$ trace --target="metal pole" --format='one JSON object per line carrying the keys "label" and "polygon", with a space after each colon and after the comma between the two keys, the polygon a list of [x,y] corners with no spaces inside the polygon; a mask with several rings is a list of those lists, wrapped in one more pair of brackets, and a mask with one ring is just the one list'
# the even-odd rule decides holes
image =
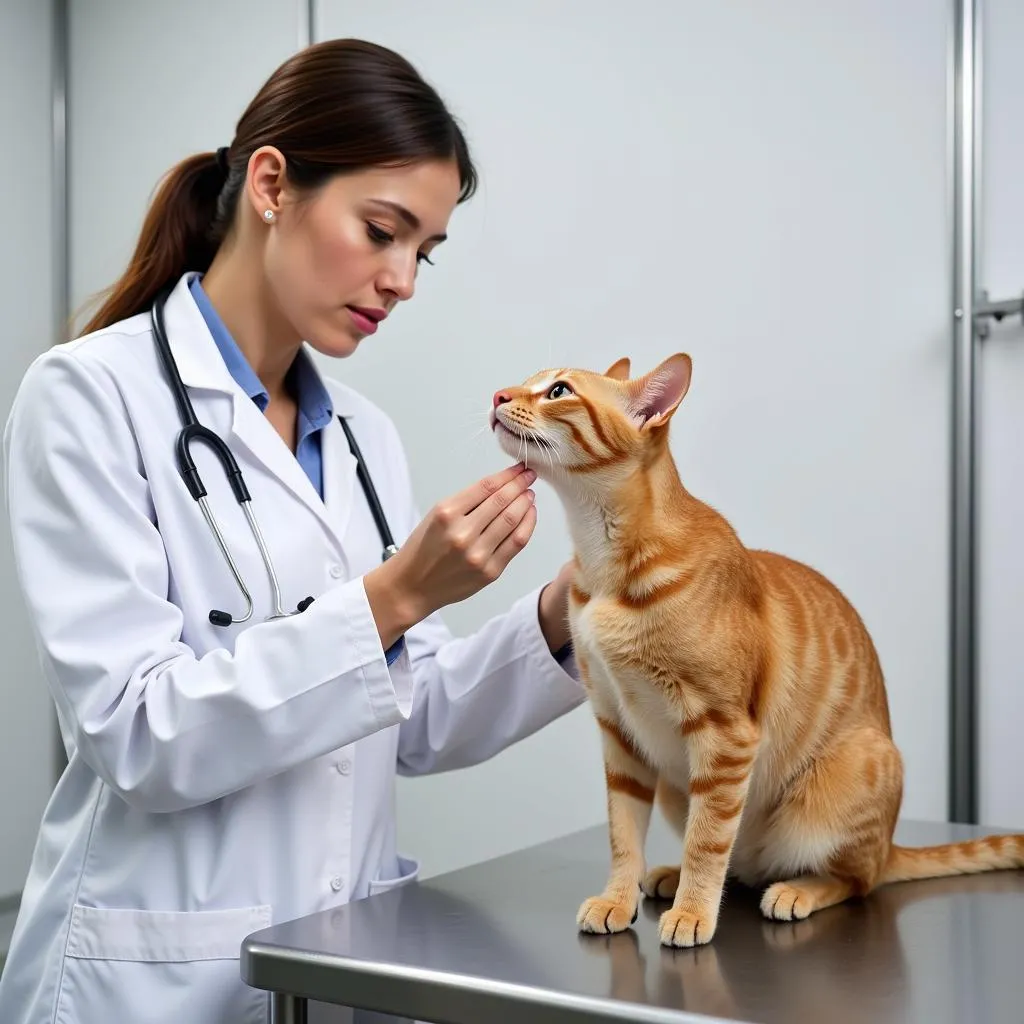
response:
{"label": "metal pole", "polygon": [[977,731],[976,570],[976,430],[978,337],[975,330],[977,174],[977,0],[954,0],[953,151],[953,386],[951,595],[949,817],[954,822],[978,823]]}
{"label": "metal pole", "polygon": [[[67,143],[68,109],[67,93],[69,69],[69,21],[68,0],[51,0],[51,146],[51,174],[52,178],[51,217],[53,304],[54,313],[53,343],[67,342],[71,329],[69,220],[68,201],[68,150]],[[54,714],[51,718],[52,731],[54,783],[60,778],[68,764],[58,718]]]}
{"label": "metal pole", "polygon": [[302,50],[316,41],[316,0],[297,0],[298,8],[298,49]]}
{"label": "metal pole", "polygon": [[52,222],[54,310],[54,344],[68,340],[70,311],[68,204],[67,102],[69,13],[67,0],[53,0],[51,7],[52,27],[51,133],[52,145]]}

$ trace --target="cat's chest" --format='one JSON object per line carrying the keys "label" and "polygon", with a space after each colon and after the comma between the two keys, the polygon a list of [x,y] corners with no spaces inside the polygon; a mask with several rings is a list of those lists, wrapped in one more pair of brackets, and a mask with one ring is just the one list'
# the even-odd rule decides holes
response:
{"label": "cat's chest", "polygon": [[658,638],[651,635],[650,626],[638,614],[625,609],[613,598],[596,597],[590,599],[585,605],[570,608],[570,622],[575,646],[587,659],[601,665],[604,674],[621,690],[631,692],[650,689],[651,668],[660,668],[665,660]]}
{"label": "cat's chest", "polygon": [[598,599],[570,614],[575,646],[586,664],[592,702],[597,711],[623,724],[651,760],[667,770],[675,766],[684,771],[686,753],[680,730],[685,696],[679,688],[662,686],[652,679],[650,670],[636,657],[635,652],[648,646],[644,635],[629,615],[623,615],[615,603]]}

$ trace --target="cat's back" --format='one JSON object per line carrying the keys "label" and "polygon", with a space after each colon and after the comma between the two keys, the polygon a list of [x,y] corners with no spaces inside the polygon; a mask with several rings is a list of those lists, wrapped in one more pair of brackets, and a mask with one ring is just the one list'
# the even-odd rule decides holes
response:
{"label": "cat's back", "polygon": [[748,554],[756,567],[766,597],[788,608],[799,623],[806,618],[808,626],[816,617],[829,617],[837,625],[844,624],[855,631],[867,633],[866,626],[853,603],[833,580],[809,564],[792,557],[773,551],[752,549]]}
{"label": "cat's back", "polygon": [[[808,730],[814,721],[825,731],[833,725],[834,716],[841,713],[850,723],[865,717],[888,730],[889,718],[882,667],[872,639],[863,619],[841,589],[823,573],[800,560],[774,552],[756,550],[749,552],[762,580],[773,671],[774,710],[786,720],[789,729]],[[822,720],[818,708],[831,706],[835,710]]]}

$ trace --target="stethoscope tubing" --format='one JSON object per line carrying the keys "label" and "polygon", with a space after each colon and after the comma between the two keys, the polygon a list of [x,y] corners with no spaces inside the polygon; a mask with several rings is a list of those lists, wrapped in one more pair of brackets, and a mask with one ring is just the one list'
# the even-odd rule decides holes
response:
{"label": "stethoscope tubing", "polygon": [[[283,610],[279,583],[267,545],[252,508],[252,501],[241,470],[227,444],[219,435],[199,422],[169,345],[164,319],[164,308],[169,292],[165,290],[156,297],[151,308],[152,327],[157,350],[177,405],[182,426],[176,438],[174,448],[178,470],[190,494],[197,503],[246,603],[246,614],[237,618],[226,612],[213,608],[208,615],[212,624],[222,626],[246,622],[254,614],[252,597],[232,556],[210,506],[207,492],[190,451],[192,442],[204,443],[218,458],[236,498],[243,510],[270,579],[274,600],[274,612],[268,619],[286,618],[304,611],[313,601],[312,597],[304,598],[292,613]],[[356,463],[357,476],[364,491],[383,544],[382,557],[385,561],[398,552],[377,493],[354,435],[345,418],[338,416]]]}

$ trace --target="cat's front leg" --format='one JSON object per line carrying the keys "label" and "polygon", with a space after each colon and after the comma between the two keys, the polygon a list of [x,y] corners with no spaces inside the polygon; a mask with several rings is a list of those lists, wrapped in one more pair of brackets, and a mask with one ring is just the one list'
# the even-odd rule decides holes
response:
{"label": "cat's front leg", "polygon": [[728,865],[748,792],[759,740],[758,730],[752,722],[745,719],[726,726],[705,725],[689,736],[689,804],[679,885],[671,908],[661,916],[659,931],[662,945],[687,947],[708,943],[715,933]]}
{"label": "cat's front leg", "polygon": [[579,910],[576,920],[581,931],[595,933],[619,932],[629,928],[636,918],[645,863],[644,846],[649,825],[657,777],[655,772],[646,764],[615,720],[594,711],[601,729],[607,793],[611,867],[607,883],[602,893],[585,901]]}

